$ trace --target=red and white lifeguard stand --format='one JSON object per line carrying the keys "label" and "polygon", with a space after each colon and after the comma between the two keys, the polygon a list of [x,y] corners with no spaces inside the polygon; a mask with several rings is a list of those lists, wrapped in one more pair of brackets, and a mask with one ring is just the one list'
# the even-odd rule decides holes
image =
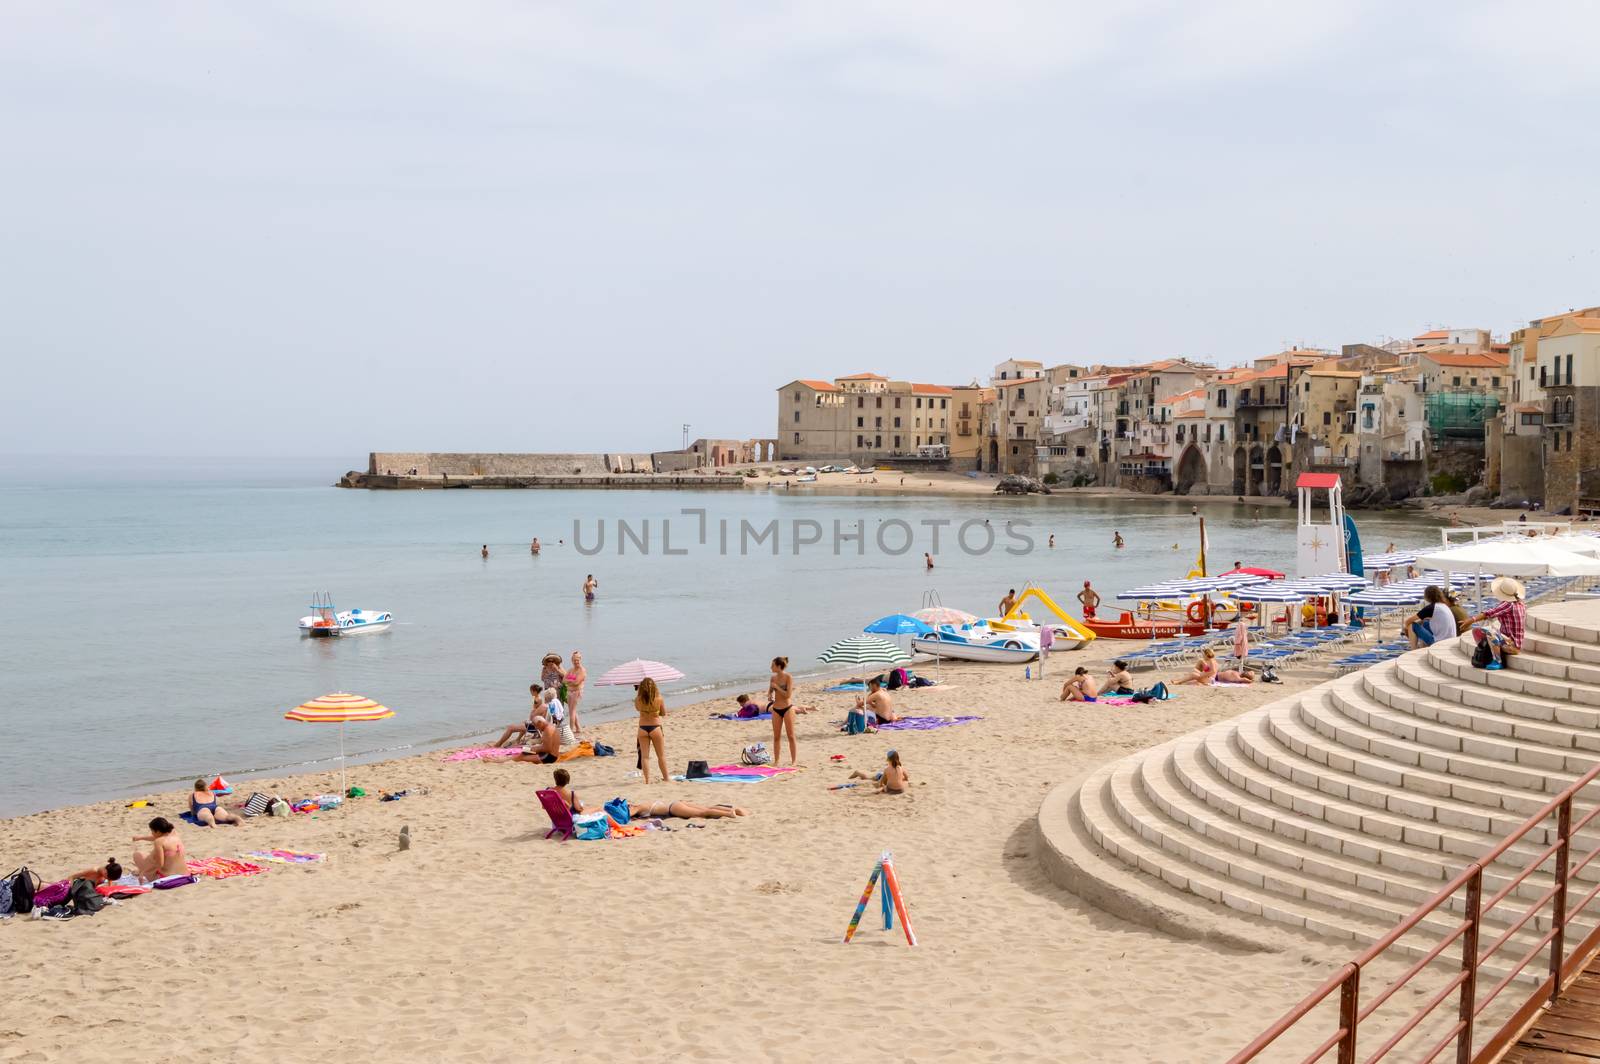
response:
{"label": "red and white lifeguard stand", "polygon": [[[1342,500],[1342,483],[1340,474],[1301,472],[1296,482],[1298,501],[1297,545],[1297,577],[1304,578],[1348,570],[1345,547],[1345,524]],[[1315,510],[1316,493],[1327,491],[1328,510],[1325,519],[1320,519]]]}

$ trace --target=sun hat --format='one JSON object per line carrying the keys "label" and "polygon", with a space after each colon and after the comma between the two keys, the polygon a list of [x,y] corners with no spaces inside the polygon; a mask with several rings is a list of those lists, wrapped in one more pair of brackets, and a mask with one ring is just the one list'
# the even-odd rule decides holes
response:
{"label": "sun hat", "polygon": [[1525,592],[1522,584],[1513,578],[1501,576],[1495,579],[1490,586],[1490,593],[1501,599],[1514,599],[1521,600],[1524,596]]}

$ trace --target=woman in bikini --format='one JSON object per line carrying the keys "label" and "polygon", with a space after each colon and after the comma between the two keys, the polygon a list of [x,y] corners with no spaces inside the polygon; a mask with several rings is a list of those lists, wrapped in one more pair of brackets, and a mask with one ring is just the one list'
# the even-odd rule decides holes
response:
{"label": "woman in bikini", "polygon": [[568,718],[574,737],[581,736],[578,714],[578,708],[583,695],[583,688],[587,679],[587,672],[583,665],[581,652],[574,650],[571,655],[571,667],[564,676],[566,694],[563,700],[568,711]]}
{"label": "woman in bikini", "polygon": [[189,798],[190,812],[201,826],[210,827],[219,824],[239,825],[243,822],[238,816],[220,807],[217,797],[211,792],[204,778],[195,780],[194,789]]}
{"label": "woman in bikini", "polygon": [[553,774],[554,789],[557,795],[573,815],[584,813],[584,808],[575,791],[570,788],[570,773],[564,769],[556,769]]}
{"label": "woman in bikini", "polygon": [[1109,693],[1117,695],[1132,695],[1135,691],[1133,680],[1126,661],[1120,659],[1115,661],[1108,675],[1107,688]]}
{"label": "woman in bikini", "polygon": [[1065,702],[1096,702],[1100,690],[1098,684],[1089,673],[1086,667],[1078,666],[1071,677],[1063,685],[1059,701]]}
{"label": "woman in bikini", "polygon": [[163,817],[154,817],[148,824],[150,835],[132,837],[134,842],[151,842],[153,848],[147,853],[134,849],[133,858],[138,875],[146,882],[170,876],[186,874],[185,848],[172,823]]}
{"label": "woman in bikini", "polygon": [[662,721],[667,712],[663,699],[654,680],[646,676],[639,684],[634,702],[638,715],[638,726],[637,741],[639,752],[640,765],[645,783],[650,783],[649,768],[651,748],[655,751],[663,783],[669,778],[665,762],[664,737],[662,730]]}
{"label": "woman in bikini", "polygon": [[769,684],[768,694],[772,716],[774,766],[781,763],[782,736],[786,734],[792,765],[797,765],[797,748],[795,734],[795,708],[792,701],[793,691],[793,678],[786,672],[787,658],[780,656],[771,660],[772,679]]}
{"label": "woman in bikini", "polygon": [[630,819],[657,817],[673,817],[689,819],[715,819],[748,816],[748,809],[725,804],[713,806],[705,806],[682,801],[652,800],[637,803],[629,800]]}
{"label": "woman in bikini", "polygon": [[1188,676],[1174,682],[1178,685],[1210,685],[1216,681],[1218,668],[1213,650],[1208,647],[1203,650],[1192,671]]}

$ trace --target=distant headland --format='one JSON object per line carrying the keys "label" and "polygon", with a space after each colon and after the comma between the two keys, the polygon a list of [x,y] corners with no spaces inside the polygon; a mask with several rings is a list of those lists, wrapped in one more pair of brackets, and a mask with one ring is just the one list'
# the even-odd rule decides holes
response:
{"label": "distant headland", "polygon": [[350,471],[338,480],[338,487],[384,490],[464,489],[469,488],[681,488],[739,489],[744,479],[719,465],[720,450],[698,449],[704,441],[696,441],[695,447],[674,451],[647,453],[514,453],[370,452],[367,471]]}

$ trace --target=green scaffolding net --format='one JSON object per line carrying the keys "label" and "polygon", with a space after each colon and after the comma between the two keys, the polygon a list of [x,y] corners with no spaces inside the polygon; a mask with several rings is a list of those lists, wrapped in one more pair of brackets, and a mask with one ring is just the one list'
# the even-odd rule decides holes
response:
{"label": "green scaffolding net", "polygon": [[1477,391],[1448,391],[1428,393],[1425,402],[1425,413],[1429,428],[1435,435],[1450,436],[1483,436],[1486,423],[1498,414],[1500,405],[1496,395]]}

